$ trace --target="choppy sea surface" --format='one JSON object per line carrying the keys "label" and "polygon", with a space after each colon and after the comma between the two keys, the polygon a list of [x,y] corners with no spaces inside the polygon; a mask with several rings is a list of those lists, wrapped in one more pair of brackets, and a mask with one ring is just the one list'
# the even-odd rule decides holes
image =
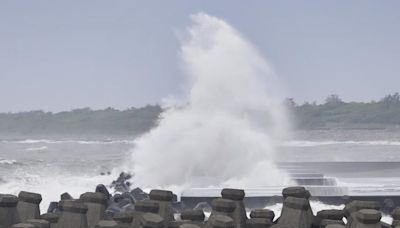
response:
{"label": "choppy sea surface", "polygon": [[[107,184],[111,183],[122,169],[122,164],[129,164],[131,150],[134,146],[134,139],[103,139],[93,140],[53,138],[32,138],[0,139],[0,193],[17,194],[22,190],[42,193],[43,199],[42,208],[45,209],[50,201],[58,200],[61,193],[68,192],[75,197],[86,191],[93,191],[96,185],[100,183]],[[329,131],[309,132],[300,132],[291,140],[285,142],[280,146],[277,157],[278,162],[400,162],[400,134],[391,132],[362,130],[350,132]],[[397,189],[400,185],[400,178],[398,178],[396,168],[400,168],[395,166],[394,171],[389,176],[385,176],[387,172],[382,172],[382,175],[376,175],[372,178],[368,173],[348,177],[340,179],[341,183],[380,187],[389,184]]]}

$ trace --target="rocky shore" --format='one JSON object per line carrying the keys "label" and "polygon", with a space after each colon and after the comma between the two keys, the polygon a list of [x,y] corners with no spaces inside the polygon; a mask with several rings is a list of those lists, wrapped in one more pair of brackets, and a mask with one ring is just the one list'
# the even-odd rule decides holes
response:
{"label": "rocky shore", "polygon": [[274,211],[267,209],[253,209],[249,212],[244,202],[245,194],[244,190],[238,189],[222,189],[220,198],[213,199],[210,205],[202,202],[193,208],[186,207],[179,202],[176,196],[170,191],[153,189],[148,195],[138,187],[130,191],[130,175],[122,173],[118,179],[112,183],[111,188],[115,190],[116,194],[110,194],[106,186],[101,184],[96,187],[93,192],[87,192],[80,195],[79,199],[74,199],[67,193],[61,194],[60,201],[50,203],[47,212],[41,214],[39,205],[42,199],[40,194],[22,191],[17,196],[4,194],[0,194],[0,228],[101,228],[105,227],[124,228],[266,228],[270,227],[281,228],[338,228],[342,227],[353,228],[375,228],[400,227],[400,207],[392,211],[393,223],[388,224],[381,221],[382,215],[380,211],[381,207],[378,202],[357,200],[348,202],[343,210],[329,210],[313,211],[310,205],[311,192],[300,186],[290,187],[282,189],[283,205],[280,217],[275,216]]}

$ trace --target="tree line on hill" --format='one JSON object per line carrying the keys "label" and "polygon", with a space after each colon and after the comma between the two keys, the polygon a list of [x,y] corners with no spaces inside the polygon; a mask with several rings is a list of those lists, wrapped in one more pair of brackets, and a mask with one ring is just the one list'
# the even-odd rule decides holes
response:
{"label": "tree line on hill", "polygon": [[[85,108],[56,113],[40,111],[34,111],[14,113],[0,113],[0,136],[9,135],[73,135],[81,136],[100,135],[115,135],[136,136],[148,131],[157,124],[158,119],[163,110],[159,105],[150,105],[142,108],[132,108],[125,110],[119,110],[111,108],[100,110],[93,110],[89,108]],[[400,126],[400,97],[399,93],[394,93],[386,96],[378,101],[364,102],[344,102],[339,96],[334,94],[327,97],[323,104],[312,103],[296,104],[293,98],[288,98],[284,102],[294,123],[295,128],[300,129],[379,129],[396,128]]]}
{"label": "tree line on hill", "polygon": [[285,104],[288,108],[290,114],[296,127],[302,129],[329,129],[336,128],[347,129],[354,128],[363,129],[396,128],[400,126],[400,93],[396,93],[390,94],[377,101],[365,102],[344,102],[337,94],[329,95],[323,104],[310,103],[306,102],[301,105],[296,104],[292,98],[285,99]]}

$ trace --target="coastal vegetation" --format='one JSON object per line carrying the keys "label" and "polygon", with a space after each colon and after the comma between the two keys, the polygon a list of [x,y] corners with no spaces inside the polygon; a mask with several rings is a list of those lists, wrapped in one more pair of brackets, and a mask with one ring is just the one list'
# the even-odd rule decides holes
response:
{"label": "coastal vegetation", "polygon": [[[5,135],[47,135],[51,134],[64,135],[122,135],[137,136],[149,130],[156,125],[159,117],[163,110],[159,105],[149,105],[141,108],[132,108],[125,110],[118,110],[113,108],[109,108],[101,110],[93,110],[89,108],[85,108],[55,113],[42,111],[35,111],[12,113],[0,113],[0,136]],[[364,102],[345,102],[337,95],[331,95],[327,97],[324,103],[319,104],[306,102],[302,104],[298,104],[291,98],[286,99],[284,103],[287,107],[295,127],[302,130],[315,129],[393,129],[400,128],[400,97],[399,93],[394,93],[386,96],[378,101]]]}

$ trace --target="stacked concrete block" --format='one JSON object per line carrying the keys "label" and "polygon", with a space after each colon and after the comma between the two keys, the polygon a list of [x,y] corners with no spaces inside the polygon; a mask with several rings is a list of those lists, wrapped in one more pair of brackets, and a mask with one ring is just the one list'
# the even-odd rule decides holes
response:
{"label": "stacked concrete block", "polygon": [[151,213],[144,213],[141,220],[140,225],[141,228],[161,228],[165,226],[165,221],[159,214]]}
{"label": "stacked concrete block", "polygon": [[266,218],[251,218],[246,221],[246,227],[249,228],[267,228],[273,225],[273,222],[270,220]]}
{"label": "stacked concrete block", "polygon": [[18,202],[18,198],[16,196],[12,195],[6,195],[0,194],[0,228],[10,228],[14,224],[20,223],[20,220],[17,209],[16,207]]}
{"label": "stacked concrete block", "polygon": [[28,223],[18,223],[16,224],[15,224],[11,227],[14,228],[38,228],[33,225]]}
{"label": "stacked concrete block", "polygon": [[292,228],[293,227],[300,228],[310,228],[313,222],[314,218],[308,199],[304,198],[298,198],[290,196],[287,196],[284,201],[281,215],[276,226],[273,227]]}
{"label": "stacked concrete block", "polygon": [[80,196],[80,200],[87,206],[88,210],[86,214],[88,224],[89,228],[94,228],[101,219],[102,221],[105,217],[105,212],[107,204],[107,200],[105,195],[103,193],[95,192],[88,192],[86,193],[85,193]]}
{"label": "stacked concrete block", "polygon": [[211,203],[212,209],[209,220],[213,218],[216,215],[222,215],[231,217],[233,219],[236,206],[235,202],[229,199],[217,198],[218,199],[214,199]]}
{"label": "stacked concrete block", "polygon": [[21,191],[18,196],[18,200],[17,209],[21,222],[25,222],[29,219],[36,219],[40,217],[40,209],[39,205],[42,200],[42,198],[40,194],[22,191]]}
{"label": "stacked concrete block", "polygon": [[232,200],[235,204],[235,210],[232,217],[234,221],[235,225],[236,228],[245,228],[246,226],[246,222],[247,218],[246,211],[245,209],[243,200],[245,196],[245,194],[244,190],[238,189],[232,189],[226,188],[221,191],[222,198],[225,199]]}
{"label": "stacked concrete block", "polygon": [[136,228],[140,226],[140,222],[142,218],[142,215],[146,213],[158,213],[159,209],[159,203],[155,201],[151,200],[143,200],[145,201],[140,201],[136,202],[134,216],[132,221],[131,226]]}
{"label": "stacked concrete block", "polygon": [[88,226],[86,214],[88,210],[88,207],[80,201],[70,200],[65,200],[67,201],[62,201],[59,203],[60,213],[57,228],[88,228]]}
{"label": "stacked concrete block", "polygon": [[299,186],[296,186],[292,187],[288,187],[283,189],[282,194],[285,199],[288,197],[302,198],[309,199],[311,195],[310,195],[309,191],[304,188],[304,187]]}
{"label": "stacked concrete block", "polygon": [[26,223],[32,224],[33,225],[37,228],[50,228],[50,223],[47,221],[43,219],[28,219]]}
{"label": "stacked concrete block", "polygon": [[189,210],[185,210],[181,212],[180,216],[182,220],[186,220],[196,222],[200,222],[200,223],[204,222],[205,216],[203,210],[197,209],[191,209]]}
{"label": "stacked concrete block", "polygon": [[332,209],[330,210],[322,210],[317,212],[317,214],[314,219],[312,227],[315,228],[319,228],[322,224],[320,223],[324,220],[327,220],[324,222],[325,226],[329,224],[342,224],[343,222],[344,213],[343,210],[338,210]]}
{"label": "stacked concrete block", "polygon": [[397,207],[393,210],[392,215],[393,220],[392,224],[392,227],[400,226],[400,207]]}
{"label": "stacked concrete block", "polygon": [[344,225],[334,224],[330,224],[332,225],[327,225],[326,228],[345,228],[345,226]]}
{"label": "stacked concrete block", "polygon": [[341,225],[345,225],[343,221],[341,220],[324,219],[322,219],[319,225],[320,228],[324,228],[329,225],[333,225],[336,224]]}
{"label": "stacked concrete block", "polygon": [[380,212],[374,209],[362,209],[357,212],[356,211],[356,216],[352,223],[352,228],[382,228],[381,222],[380,221],[381,217],[382,217]]}
{"label": "stacked concrete block", "polygon": [[115,220],[121,228],[130,228],[133,220],[134,214],[133,212],[119,212],[121,213],[116,213],[113,218],[114,222]]}
{"label": "stacked concrete block", "polygon": [[218,215],[213,216],[213,218],[210,218],[208,222],[210,227],[213,228],[234,228],[234,222],[232,218],[228,216],[222,215],[216,214]]}
{"label": "stacked concrete block", "polygon": [[181,225],[180,224],[179,228],[201,228],[199,225],[186,223]]}
{"label": "stacked concrete block", "polygon": [[272,222],[274,219],[275,215],[274,211],[267,209],[255,209],[250,212],[250,218],[262,218],[267,219]]}
{"label": "stacked concrete block", "polygon": [[344,216],[345,216],[347,220],[346,227],[349,228],[353,228],[352,222],[356,219],[357,212],[362,209],[370,209],[379,210],[380,208],[379,204],[377,202],[371,201],[363,201],[355,200],[346,205],[343,211],[344,211]]}
{"label": "stacked concrete block", "polygon": [[151,190],[150,194],[149,195],[150,199],[155,201],[159,203],[159,209],[158,214],[162,217],[163,217],[165,222],[168,223],[174,220],[173,212],[172,207],[173,194],[171,191],[159,190]]}
{"label": "stacked concrete block", "polygon": [[56,228],[59,217],[59,214],[57,213],[45,213],[47,214],[42,214],[40,217],[40,218],[45,220],[49,222],[50,226],[50,228]]}
{"label": "stacked concrete block", "polygon": [[101,220],[96,224],[95,228],[120,228],[120,227],[116,221],[108,220]]}

